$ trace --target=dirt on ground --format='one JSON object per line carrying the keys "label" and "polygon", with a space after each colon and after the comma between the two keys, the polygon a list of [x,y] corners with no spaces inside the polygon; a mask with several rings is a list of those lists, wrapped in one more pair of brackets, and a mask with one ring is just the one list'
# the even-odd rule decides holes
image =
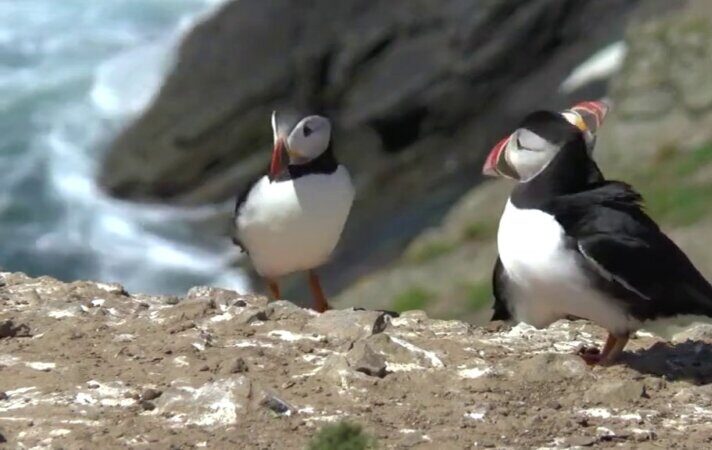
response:
{"label": "dirt on ground", "polygon": [[456,321],[434,320],[415,310],[396,317],[377,311],[342,310],[318,314],[283,301],[268,303],[265,298],[209,288],[195,288],[184,298],[127,294],[120,285],[79,282],[67,284],[48,278],[33,279],[21,274],[0,273],[0,439],[9,448],[173,448],[303,449],[322,426],[344,420],[363,425],[382,448],[454,449],[488,447],[527,448],[615,447],[656,448],[701,448],[712,444],[712,352],[710,327],[698,326],[677,337],[675,344],[665,344],[642,332],[633,339],[620,365],[606,368],[586,366],[575,353],[579,347],[597,344],[605,335],[589,323],[562,321],[543,331],[497,323],[483,328]]}

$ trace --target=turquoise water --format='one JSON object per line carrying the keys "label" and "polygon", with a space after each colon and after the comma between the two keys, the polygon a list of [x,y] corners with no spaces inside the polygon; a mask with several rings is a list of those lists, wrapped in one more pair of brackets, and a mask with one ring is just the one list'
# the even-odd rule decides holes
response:
{"label": "turquoise water", "polygon": [[197,283],[242,289],[245,285],[242,273],[228,267],[236,251],[219,239],[197,233],[194,225],[216,213],[210,208],[187,210],[127,204],[106,197],[93,181],[104,148],[116,132],[145,108],[160,85],[161,79],[172,63],[177,44],[187,30],[217,7],[218,1],[198,0],[0,0],[0,266],[5,270],[26,272],[32,275],[51,275],[65,280],[86,279],[121,282],[131,291],[178,293]]}

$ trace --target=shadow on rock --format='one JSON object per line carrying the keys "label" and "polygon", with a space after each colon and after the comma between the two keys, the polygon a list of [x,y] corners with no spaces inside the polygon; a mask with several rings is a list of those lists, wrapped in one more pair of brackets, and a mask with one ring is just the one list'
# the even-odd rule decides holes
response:
{"label": "shadow on rock", "polygon": [[674,344],[660,342],[647,349],[640,350],[634,353],[625,353],[621,359],[622,363],[641,373],[664,377],[670,381],[685,380],[698,384],[707,384],[712,383],[712,344],[707,342],[690,340]]}

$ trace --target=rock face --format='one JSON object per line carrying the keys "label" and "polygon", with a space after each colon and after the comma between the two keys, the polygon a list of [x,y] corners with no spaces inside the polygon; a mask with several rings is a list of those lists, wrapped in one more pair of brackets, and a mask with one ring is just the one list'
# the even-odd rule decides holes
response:
{"label": "rock face", "polygon": [[269,303],[263,298],[198,287],[181,299],[126,294],[120,286],[83,282],[65,284],[49,278],[31,279],[21,274],[1,273],[0,278],[0,327],[10,322],[24,331],[0,338],[0,431],[11,448],[113,448],[120,447],[301,449],[322,425],[344,419],[360,423],[386,448],[468,448],[474,445],[513,448],[636,445],[645,442],[658,447],[702,448],[712,436],[709,419],[712,415],[712,349],[708,325],[688,333],[673,346],[664,345],[645,335],[636,336],[620,365],[609,368],[589,368],[574,354],[578,347],[600,342],[602,331],[583,322],[561,322],[544,331],[496,324],[480,329],[462,322],[434,320],[415,310],[394,318],[381,312],[342,310],[319,315],[286,302]]}
{"label": "rock face", "polygon": [[[282,106],[324,112],[336,121],[335,149],[356,178],[358,197],[338,255],[326,278],[330,289],[338,288],[397,255],[415,234],[430,224],[468,188],[479,182],[480,165],[490,144],[526,112],[543,107],[561,107],[573,100],[558,93],[559,86],[570,70],[596,50],[622,37],[627,20],[643,6],[669,6],[678,2],[654,0],[531,0],[522,2],[443,0],[394,1],[349,0],[345,1],[315,0],[306,7],[294,1],[241,0],[228,3],[212,18],[197,27],[182,44],[176,65],[151,108],[115,141],[103,166],[102,183],[116,197],[187,204],[223,201],[233,195],[267,165],[270,144],[269,113]],[[369,242],[369,252],[362,252],[364,242]],[[601,89],[586,95],[602,95]]]}
{"label": "rock face", "polygon": [[[712,141],[712,79],[708,76],[712,71],[712,4],[704,0],[692,0],[687,8],[674,14],[631,27],[626,38],[629,50],[626,60],[619,75],[615,77],[611,85],[611,95],[615,102],[615,107],[611,118],[603,129],[599,143],[600,153],[611,162],[611,166],[618,164],[629,164],[643,160],[654,161],[661,151],[689,151]],[[636,151],[625,151],[632,148]]]}

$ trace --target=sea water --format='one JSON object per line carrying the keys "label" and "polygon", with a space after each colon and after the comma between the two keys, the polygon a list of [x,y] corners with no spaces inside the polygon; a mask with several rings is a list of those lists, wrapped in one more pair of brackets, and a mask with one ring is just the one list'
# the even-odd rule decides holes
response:
{"label": "sea water", "polygon": [[108,198],[94,182],[103,153],[112,137],[149,104],[174,61],[177,47],[185,32],[216,9],[221,0],[0,0],[0,268],[9,271],[23,271],[33,276],[50,275],[65,280],[86,279],[123,283],[129,290],[153,293],[179,293],[198,283],[243,290],[246,286],[245,276],[230,266],[237,253],[228,240],[196,231],[195,224],[205,220],[227,205],[194,209],[176,209],[163,206],[131,204]]}

